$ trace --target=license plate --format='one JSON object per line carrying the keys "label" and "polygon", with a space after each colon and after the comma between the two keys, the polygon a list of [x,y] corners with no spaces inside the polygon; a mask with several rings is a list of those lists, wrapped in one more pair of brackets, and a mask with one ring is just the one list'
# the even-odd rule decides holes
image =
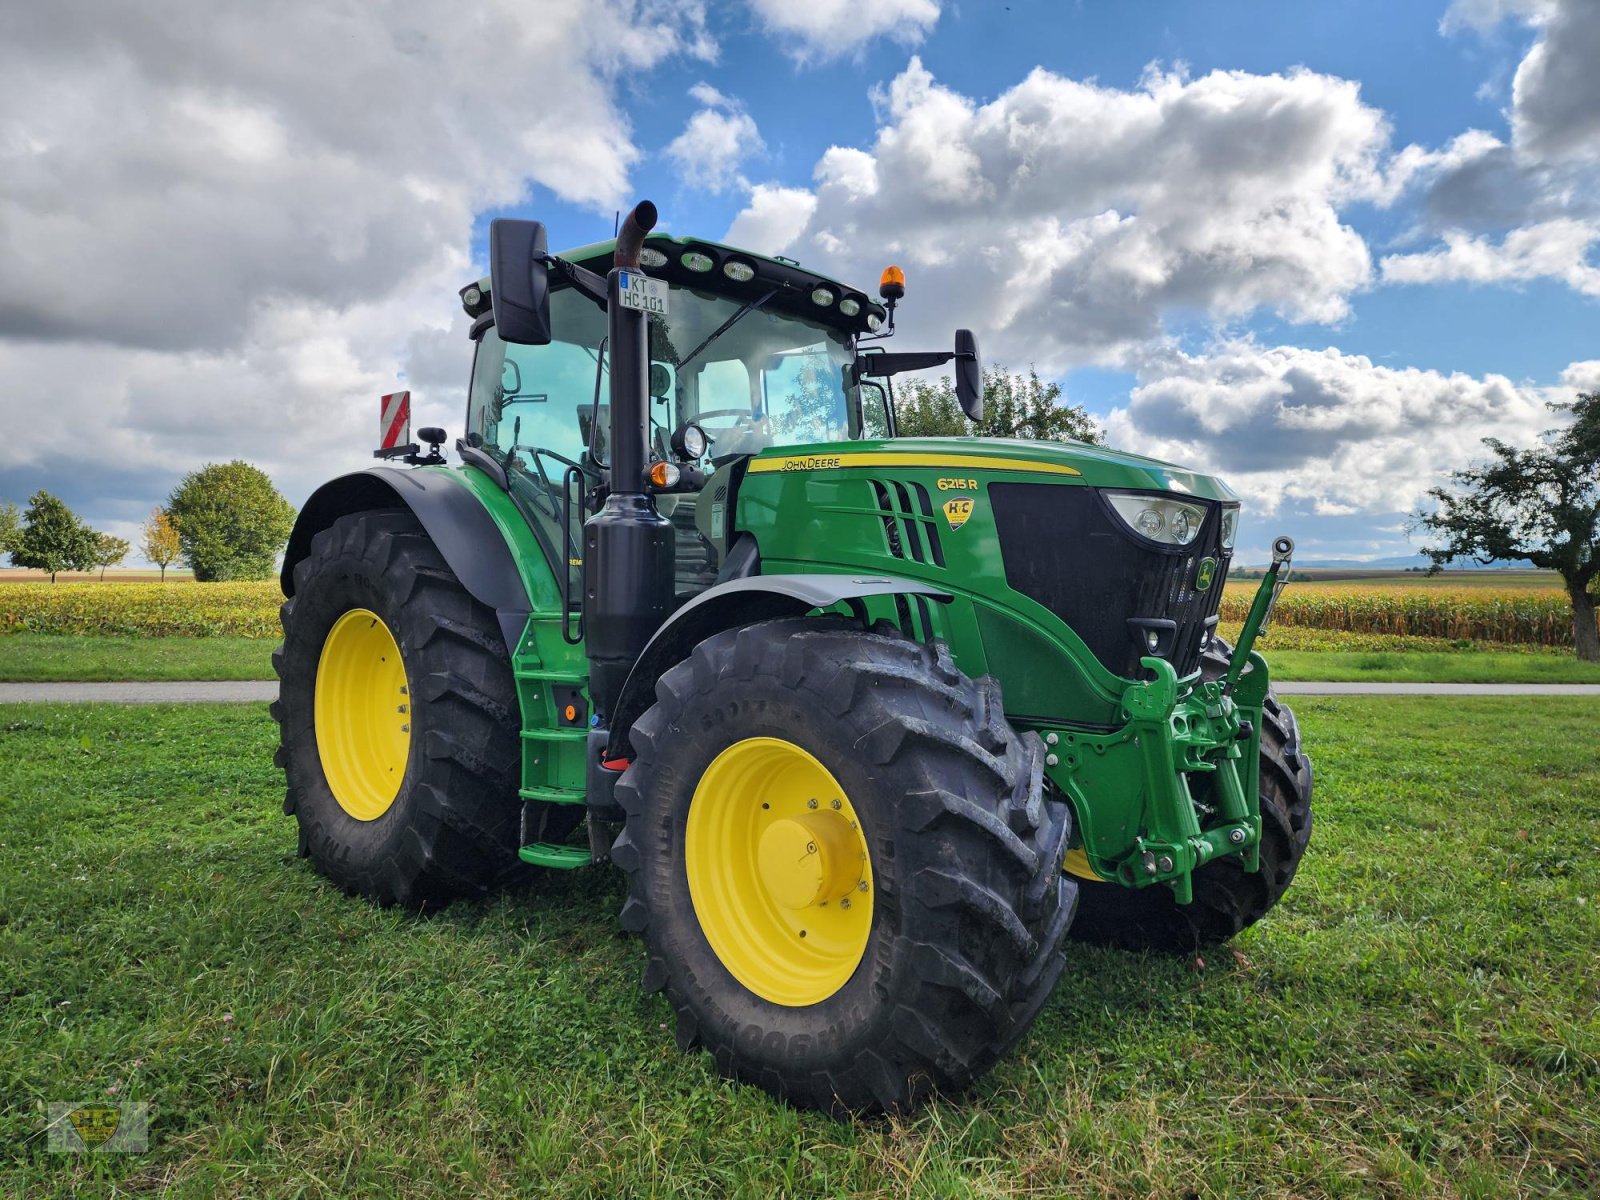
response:
{"label": "license plate", "polygon": [[665,316],[668,311],[668,285],[663,281],[654,279],[636,272],[627,271],[619,273],[619,290],[622,307],[650,314]]}

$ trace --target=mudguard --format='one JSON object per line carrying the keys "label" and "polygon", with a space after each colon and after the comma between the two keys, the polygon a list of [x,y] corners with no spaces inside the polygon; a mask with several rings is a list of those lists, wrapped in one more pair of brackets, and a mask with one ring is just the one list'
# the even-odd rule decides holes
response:
{"label": "mudguard", "polygon": [[294,596],[294,566],[309,553],[312,537],[342,516],[358,511],[406,507],[415,515],[454,574],[474,598],[495,610],[509,655],[515,651],[532,607],[510,548],[484,505],[448,471],[376,467],[335,478],[317,489],[304,504],[289,540],[280,577],[284,596]]}
{"label": "mudguard", "polygon": [[654,701],[654,686],[661,673],[686,657],[700,641],[730,627],[785,617],[801,616],[813,610],[882,595],[920,595],[941,603],[951,602],[952,595],[928,585],[897,577],[809,573],[763,575],[733,580],[713,586],[677,610],[653,636],[636,661],[622,689],[615,712],[610,715],[610,751],[615,757],[625,754],[630,726]]}

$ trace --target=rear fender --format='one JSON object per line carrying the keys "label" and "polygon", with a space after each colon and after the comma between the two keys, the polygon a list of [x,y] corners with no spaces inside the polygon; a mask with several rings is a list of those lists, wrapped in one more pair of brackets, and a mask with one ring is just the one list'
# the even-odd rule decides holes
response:
{"label": "rear fender", "polygon": [[[655,683],[661,674],[687,657],[698,643],[723,630],[763,621],[798,616],[846,602],[887,595],[920,595],[941,603],[949,603],[953,596],[932,586],[897,577],[807,573],[754,576],[721,583],[705,591],[677,610],[650,640],[633,667],[623,687],[615,712],[610,715],[610,752],[613,757],[626,755],[630,727],[654,702]],[[852,605],[864,617],[864,606]]]}
{"label": "rear fender", "polygon": [[414,514],[454,574],[473,598],[495,610],[509,656],[515,653],[532,606],[512,549],[483,502],[449,470],[411,470],[377,467],[336,478],[318,488],[304,504],[289,540],[280,577],[283,593],[291,598],[295,593],[294,567],[308,555],[313,537],[342,516],[366,510],[406,508]]}

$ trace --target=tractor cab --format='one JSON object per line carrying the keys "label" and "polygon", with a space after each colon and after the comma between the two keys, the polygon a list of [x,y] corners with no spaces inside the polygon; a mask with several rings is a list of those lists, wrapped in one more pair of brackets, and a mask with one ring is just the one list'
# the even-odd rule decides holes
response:
{"label": "tractor cab", "polygon": [[[662,311],[648,314],[647,451],[651,464],[671,464],[677,479],[657,492],[657,508],[673,525],[676,544],[676,591],[686,597],[715,583],[725,555],[723,510],[698,501],[707,487],[714,491],[750,457],[774,446],[887,436],[893,427],[883,390],[854,378],[855,338],[883,320],[883,308],[823,277],[703,241],[652,238],[639,256],[667,286]],[[549,342],[523,345],[502,339],[493,321],[489,280],[475,286],[474,355],[464,441],[505,470],[509,490],[530,521],[539,523],[552,547],[579,536],[583,520],[602,503],[609,479],[610,377],[607,312],[578,285],[552,270],[548,296]],[[560,261],[603,270],[614,251],[613,242],[569,252]]]}

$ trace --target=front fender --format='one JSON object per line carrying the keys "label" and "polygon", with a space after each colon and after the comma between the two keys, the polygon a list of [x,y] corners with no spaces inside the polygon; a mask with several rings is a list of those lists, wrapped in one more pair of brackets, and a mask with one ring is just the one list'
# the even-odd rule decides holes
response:
{"label": "front fender", "polygon": [[723,630],[767,620],[797,616],[838,604],[883,595],[920,595],[944,604],[951,601],[952,595],[929,585],[898,577],[809,573],[763,575],[729,581],[708,589],[677,610],[651,638],[631,670],[610,720],[610,751],[614,757],[622,753],[631,724],[654,702],[654,685],[662,673],[688,656],[696,644]]}
{"label": "front fender", "polygon": [[428,469],[415,470],[375,467],[333,479],[316,490],[302,508],[289,539],[280,578],[285,597],[295,595],[294,567],[309,554],[312,538],[342,516],[361,511],[405,507],[414,514],[462,585],[474,598],[495,610],[509,655],[515,651],[532,607],[515,555],[483,502],[452,471]]}

